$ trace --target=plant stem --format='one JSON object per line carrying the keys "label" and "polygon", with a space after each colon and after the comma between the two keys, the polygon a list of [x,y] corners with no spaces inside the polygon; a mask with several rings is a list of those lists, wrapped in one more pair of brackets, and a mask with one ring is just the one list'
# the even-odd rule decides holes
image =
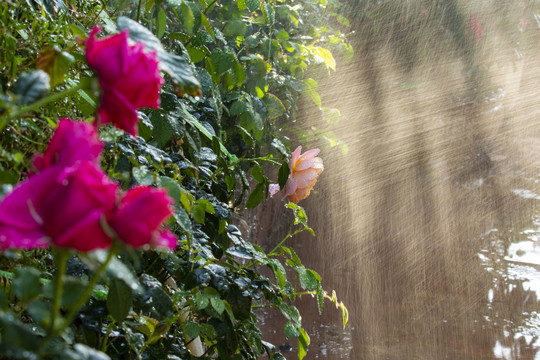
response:
{"label": "plant stem", "polygon": [[91,83],[90,79],[86,78],[81,80],[76,86],[70,87],[59,92],[46,97],[26,106],[20,108],[13,113],[8,116],[4,118],[0,119],[0,132],[8,125],[10,121],[26,113],[36,110],[45,105],[51,102],[56,101],[65,97],[77,91],[82,89],[89,88]]}
{"label": "plant stem", "polygon": [[136,16],[137,22],[139,22],[140,17],[140,13],[142,4],[142,0],[139,0],[137,12],[137,18]]}
{"label": "plant stem", "polygon": [[214,0],[204,9],[203,14],[207,15],[205,14],[209,11],[210,7],[212,7],[217,1],[218,0]]}
{"label": "plant stem", "polygon": [[301,229],[299,229],[293,233],[289,232],[281,242],[269,253],[268,252],[268,256],[272,256],[276,254],[273,254],[276,252],[287,239],[299,233],[305,229],[303,228]]}
{"label": "plant stem", "polygon": [[55,324],[59,311],[61,302],[63,287],[63,277],[66,271],[67,265],[67,261],[69,257],[69,252],[67,249],[58,248],[56,251],[55,257],[57,269],[54,281],[54,287],[53,308],[52,310],[50,324],[48,333],[53,335],[55,328]]}
{"label": "plant stem", "polygon": [[[106,259],[99,267],[94,274],[94,275],[75,305],[71,309],[65,318],[61,326],[57,328],[52,328],[53,331],[49,332],[40,345],[40,348],[43,349],[52,339],[55,335],[60,334],[69,326],[75,317],[82,306],[86,303],[93,291],[94,287],[100,279],[102,274],[105,270],[110,262],[117,253],[119,247],[114,244],[109,251],[108,255]],[[56,297],[56,290],[55,295]]]}
{"label": "plant stem", "polygon": [[93,291],[94,286],[97,284],[100,279],[102,274],[105,270],[110,262],[117,252],[117,248],[114,244],[109,251],[108,255],[106,259],[100,266],[95,273],[93,277],[88,285],[85,289],[84,293],[80,296],[76,304],[72,308],[66,317],[64,325],[64,328],[68,326],[73,320],[77,314],[80,308],[86,303]]}
{"label": "plant stem", "polygon": [[269,162],[273,164],[281,166],[283,164],[275,160],[270,159],[263,157],[258,157],[256,158],[243,158],[240,160],[245,161],[264,161]]}

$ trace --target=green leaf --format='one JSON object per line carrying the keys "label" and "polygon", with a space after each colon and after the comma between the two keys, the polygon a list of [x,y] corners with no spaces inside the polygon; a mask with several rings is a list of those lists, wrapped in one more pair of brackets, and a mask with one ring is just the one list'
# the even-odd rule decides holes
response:
{"label": "green leaf", "polygon": [[315,103],[320,109],[321,105],[321,100],[320,96],[317,91],[318,84],[314,79],[310,78],[305,80],[304,79],[303,85],[304,83],[304,90],[305,94],[309,96]]}
{"label": "green leaf", "polygon": [[300,282],[300,286],[305,289],[310,290],[315,290],[320,284],[320,276],[315,272],[311,270],[307,269],[303,266],[296,266],[294,267],[298,274]]}
{"label": "green leaf", "polygon": [[53,47],[53,48],[43,52],[39,56],[36,65],[38,69],[45,71],[49,75],[50,79],[50,86],[53,87],[59,84],[64,81],[65,75],[69,68],[71,64],[75,63],[75,58],[70,54],[64,51],[60,51],[57,47]]}
{"label": "green leaf", "polygon": [[13,185],[17,183],[19,178],[17,174],[12,171],[2,170],[0,170],[0,184],[9,184]]}
{"label": "green leaf", "polygon": [[176,33],[171,33],[167,35],[167,37],[172,39],[177,40],[184,42],[186,42],[190,40],[191,39],[190,36],[187,35],[180,32],[174,32]]}
{"label": "green leaf", "polygon": [[310,339],[308,334],[300,327],[298,327],[298,332],[299,330],[300,335],[298,338],[298,343],[299,347],[298,352],[298,359],[301,360],[304,358],[307,353],[307,349],[310,342]]}
{"label": "green leaf", "polygon": [[214,41],[215,41],[215,35],[213,29],[208,20],[205,14],[201,13],[200,12],[201,18],[201,22],[202,24],[211,36]]}
{"label": "green leaf", "polygon": [[323,117],[327,123],[331,125],[336,124],[339,122],[341,114],[338,108],[330,108],[324,107],[321,109],[323,113]]}
{"label": "green leaf", "polygon": [[191,224],[191,222],[188,215],[184,209],[178,206],[173,214],[174,219],[177,223],[187,235],[191,235],[192,231]]}
{"label": "green leaf", "polygon": [[241,100],[237,100],[231,105],[230,110],[229,109],[231,115],[236,116],[234,115],[239,115],[246,111],[247,110],[247,106],[245,102]]}
{"label": "green leaf", "polygon": [[246,203],[245,207],[248,208],[253,208],[255,207],[262,201],[264,193],[265,186],[263,183],[259,183],[251,193]]}
{"label": "green leaf", "polygon": [[191,321],[187,321],[183,324],[184,330],[184,331],[189,338],[193,339],[199,336],[200,332],[200,330],[199,325],[195,322]]}
{"label": "green leaf", "polygon": [[205,212],[204,207],[197,203],[195,203],[192,207],[191,212],[193,217],[196,222],[200,224],[204,224],[205,222]]}
{"label": "green leaf", "polygon": [[201,198],[196,201],[197,204],[203,208],[205,212],[212,214],[215,214],[215,209],[214,207],[208,200],[204,199]]}
{"label": "green leaf", "polygon": [[126,318],[132,305],[133,301],[133,294],[131,288],[125,284],[126,283],[117,279],[113,279],[109,286],[109,290],[106,304],[109,314],[114,318],[116,322],[120,323]]}
{"label": "green leaf", "polygon": [[278,173],[278,183],[280,187],[280,189],[283,189],[288,179],[290,174],[290,170],[289,165],[286,161],[283,161]]}
{"label": "green leaf", "polygon": [[281,41],[284,41],[289,40],[289,34],[288,32],[284,30],[280,30],[277,35],[276,38]]}
{"label": "green leaf", "polygon": [[168,194],[171,198],[175,200],[176,204],[180,203],[181,193],[180,187],[178,184],[174,179],[165,176],[161,176],[158,181],[158,185],[165,188],[167,190]]}
{"label": "green leaf", "polygon": [[290,339],[291,338],[295,338],[299,336],[300,336],[300,332],[298,331],[297,327],[293,322],[289,321],[285,324],[284,328],[284,332],[286,337]]}
{"label": "green leaf", "polygon": [[156,34],[158,38],[162,38],[166,28],[167,18],[164,9],[160,7],[158,12],[157,19],[157,25]]}
{"label": "green leaf", "polygon": [[324,291],[321,286],[320,283],[317,289],[316,296],[319,313],[320,314],[322,314],[324,302]]}
{"label": "green leaf", "polygon": [[15,270],[15,277],[13,280],[13,287],[14,293],[20,300],[24,302],[32,299],[38,296],[41,292],[42,286],[40,282],[40,278],[41,274],[37,269],[29,267],[20,267]]}
{"label": "green leaf", "polygon": [[201,310],[205,309],[210,303],[210,298],[200,293],[197,293],[195,300],[196,304],[198,309]]}
{"label": "green leaf", "polygon": [[279,287],[282,288],[285,286],[286,277],[286,273],[284,268],[280,261],[276,259],[270,259],[267,264],[271,269],[273,272]]}
{"label": "green leaf", "polygon": [[17,80],[16,84],[14,85],[13,92],[17,97],[17,103],[22,104],[29,104],[38,100],[45,96],[50,91],[50,78],[48,74],[42,70],[36,70],[32,72],[22,73]]}
{"label": "green leaf", "polygon": [[225,309],[225,306],[223,302],[220,298],[213,297],[209,299],[212,306],[217,313],[221,315]]}
{"label": "green leaf", "polygon": [[206,54],[205,51],[201,50],[201,48],[189,45],[185,47],[187,51],[191,61],[195,64],[201,61],[205,58]]}
{"label": "green leaf", "polygon": [[250,12],[252,12],[257,11],[260,7],[260,0],[245,0],[246,5]]}
{"label": "green leaf", "polygon": [[247,9],[246,0],[237,0],[237,6],[239,10],[242,10]]}
{"label": "green leaf", "polygon": [[263,168],[259,165],[255,165],[251,170],[251,175],[256,181],[260,183],[264,182],[265,177],[264,176],[264,172]]}
{"label": "green leaf", "polygon": [[278,307],[283,315],[284,315],[286,319],[293,321],[296,325],[300,326],[301,324],[301,317],[296,307],[292,305],[290,306],[284,303],[279,303]]}
{"label": "green leaf", "polygon": [[214,68],[219,76],[220,75],[227,71],[231,68],[233,62],[233,58],[228,54],[224,53],[220,48],[215,48],[212,52],[210,58]]}
{"label": "green leaf", "polygon": [[183,24],[186,30],[189,34],[193,34],[194,19],[194,15],[193,12],[189,6],[184,2],[180,5],[180,12],[181,10]]}
{"label": "green leaf", "polygon": [[267,118],[272,119],[276,118],[284,114],[285,110],[285,107],[279,98],[272,94],[268,93],[266,93],[263,99],[264,102],[266,106],[267,112]]}

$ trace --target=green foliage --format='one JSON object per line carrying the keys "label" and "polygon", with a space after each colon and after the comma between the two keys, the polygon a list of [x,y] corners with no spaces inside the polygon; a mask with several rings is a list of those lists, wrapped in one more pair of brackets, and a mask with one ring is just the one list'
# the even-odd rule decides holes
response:
{"label": "green foliage", "polygon": [[[193,0],[103,1],[50,1],[15,1],[16,6],[0,5],[0,76],[0,129],[4,129],[0,143],[0,179],[5,193],[26,175],[33,154],[43,151],[60,116],[92,120],[99,97],[84,56],[84,39],[90,28],[99,23],[109,34],[128,28],[131,40],[144,42],[148,49],[156,52],[167,81],[162,90],[160,109],[140,111],[139,137],[128,136],[113,128],[102,128],[100,135],[105,144],[102,166],[125,189],[138,185],[152,185],[165,188],[174,200],[174,214],[167,225],[180,239],[176,251],[117,249],[62,256],[47,249],[17,252],[5,251],[0,259],[0,336],[0,357],[26,359],[39,358],[95,359],[138,358],[192,358],[197,340],[205,350],[198,358],[257,359],[266,354],[273,359],[283,359],[274,346],[263,340],[254,309],[265,306],[278,307],[286,320],[284,334],[299,341],[299,358],[304,358],[310,341],[293,301],[303,295],[315,295],[321,312],[325,297],[341,308],[345,325],[347,308],[322,290],[320,275],[304,266],[292,248],[283,246],[284,241],[305,230],[311,233],[304,210],[296,204],[288,204],[295,219],[288,234],[272,251],[266,252],[258,245],[244,240],[231,215],[259,205],[268,195],[271,167],[279,168],[278,182],[282,188],[289,177],[288,157],[300,96],[310,97],[331,125],[339,120],[339,111],[322,107],[315,80],[308,77],[308,68],[320,67],[330,71],[336,68],[335,53],[351,54],[344,33],[349,22],[340,13],[337,1]],[[326,19],[327,14],[337,21],[333,28]],[[266,276],[260,268],[267,268],[271,275]]]}

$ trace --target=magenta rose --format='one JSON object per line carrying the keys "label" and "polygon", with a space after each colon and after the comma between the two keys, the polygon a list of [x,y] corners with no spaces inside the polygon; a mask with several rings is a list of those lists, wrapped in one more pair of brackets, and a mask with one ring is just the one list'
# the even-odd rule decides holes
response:
{"label": "magenta rose", "polygon": [[92,125],[67,119],[61,119],[53,135],[47,148],[43,154],[36,154],[33,159],[33,165],[37,171],[41,171],[55,165],[59,165],[65,167],[71,166],[80,161],[87,161],[99,165],[103,146],[98,137],[97,131]]}
{"label": "magenta rose", "polygon": [[116,194],[119,186],[114,183],[92,162],[80,162],[70,167],[52,166],[22,183],[6,196],[0,204],[0,244],[2,249],[11,248],[20,248],[27,249],[37,247],[45,247],[52,244],[63,247],[67,247],[82,251],[88,251],[101,248],[106,248],[111,244],[111,239],[103,230],[101,222],[105,220],[106,216],[114,211],[116,204]]}
{"label": "magenta rose", "polygon": [[111,123],[133,135],[137,135],[137,124],[138,120],[137,109],[143,107],[159,108],[160,100],[160,87],[164,82],[159,70],[159,62],[154,52],[145,51],[143,43],[138,42],[131,44],[128,38],[128,29],[118,34],[97,39],[96,35],[102,30],[96,26],[92,30],[86,43],[86,58],[89,66],[97,72],[102,90],[101,102],[98,111],[100,123]]}
{"label": "magenta rose", "polygon": [[175,236],[168,230],[161,230],[163,224],[172,214],[171,206],[173,201],[167,194],[166,190],[144,186],[140,186],[128,190],[125,195],[121,200],[117,210],[109,219],[109,223],[111,227],[122,241],[134,247],[142,247],[148,245],[155,247],[175,248],[177,240]]}

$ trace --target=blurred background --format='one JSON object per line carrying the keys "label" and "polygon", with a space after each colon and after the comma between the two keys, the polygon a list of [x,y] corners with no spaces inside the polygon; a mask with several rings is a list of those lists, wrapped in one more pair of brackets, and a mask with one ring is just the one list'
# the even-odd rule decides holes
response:
{"label": "blurred background", "polygon": [[[351,31],[349,38],[355,50],[353,60],[337,59],[336,73],[315,73],[323,102],[340,110],[339,120],[328,121],[311,102],[303,106],[300,138],[312,147],[320,147],[325,169],[310,197],[300,203],[306,209],[315,237],[306,233],[289,241],[307,266],[321,273],[326,291],[334,289],[349,309],[351,319],[344,331],[341,326],[341,313],[328,302],[321,319],[314,299],[306,298],[299,303],[304,325],[312,340],[306,359],[540,359],[540,208],[540,120],[540,1],[381,0],[347,0],[346,5]],[[250,230],[250,239],[271,249],[288,231],[289,215],[279,198],[270,199],[249,215],[255,225]],[[262,313],[261,320],[267,324],[268,338],[284,348],[288,359],[295,358],[296,342],[288,344],[274,315]],[[330,142],[325,136],[313,136],[318,129],[330,127],[335,138]]]}

